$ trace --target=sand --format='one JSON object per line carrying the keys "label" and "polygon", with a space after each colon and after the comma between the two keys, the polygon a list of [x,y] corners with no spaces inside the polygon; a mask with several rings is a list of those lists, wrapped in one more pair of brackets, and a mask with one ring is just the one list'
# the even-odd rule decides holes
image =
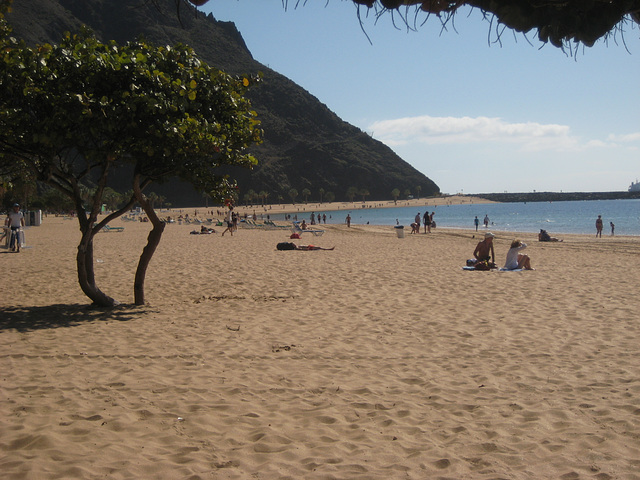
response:
{"label": "sand", "polygon": [[[249,206],[241,205],[235,208],[241,214],[277,214],[284,213],[299,214],[304,213],[307,217],[312,212],[324,211],[373,209],[400,207],[414,207],[468,204],[482,204],[497,203],[480,197],[468,195],[449,195],[445,196],[429,197],[380,201],[364,201],[355,199],[351,202],[299,202],[295,204],[274,204]],[[220,207],[205,207],[201,206],[182,209],[174,209],[174,212],[179,212],[193,214],[196,210],[201,217],[205,211],[220,210]]]}
{"label": "sand", "polygon": [[[302,235],[304,243],[336,247],[334,251],[276,251],[275,244],[288,239],[288,230],[241,229],[234,235],[189,235],[192,225],[169,224],[146,277],[147,306],[133,307],[133,272],[150,224],[116,221],[123,233],[100,233],[96,239],[96,273],[99,286],[124,304],[112,310],[92,309],[78,287],[74,261],[79,234],[76,221],[47,216],[41,226],[27,229],[27,246],[19,255],[0,250],[3,277],[0,293],[0,475],[4,479],[640,479],[640,355],[639,298],[640,237],[565,236],[564,243],[538,243],[531,234],[522,234],[536,272],[471,272],[461,270],[479,238],[475,231],[437,229],[434,233],[398,238],[391,227],[327,225],[323,236]],[[502,262],[514,234],[497,234],[496,253]]]}

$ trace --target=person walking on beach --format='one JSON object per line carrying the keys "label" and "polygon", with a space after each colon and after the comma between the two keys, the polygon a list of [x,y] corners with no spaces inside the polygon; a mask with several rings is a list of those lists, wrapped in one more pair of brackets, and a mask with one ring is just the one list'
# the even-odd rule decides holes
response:
{"label": "person walking on beach", "polygon": [[233,211],[233,207],[231,204],[225,218],[227,225],[226,229],[222,232],[222,237],[227,231],[229,232],[231,236],[233,236],[234,222]]}
{"label": "person walking on beach", "polygon": [[487,213],[484,218],[484,224],[485,228],[488,228],[489,222],[490,221]]}
{"label": "person walking on beach", "polygon": [[477,216],[475,216],[474,222],[475,226],[475,230],[478,231],[479,224],[479,220]]}
{"label": "person walking on beach", "polygon": [[20,206],[17,203],[12,206],[12,211],[8,213],[5,224],[10,227],[11,233],[10,239],[10,243],[9,247],[11,251],[15,251],[20,252],[20,228],[25,225],[24,216],[20,210]]}
{"label": "person walking on beach", "polygon": [[599,235],[600,239],[602,237],[603,225],[603,221],[600,214],[598,217],[595,223],[596,229],[597,230],[596,235],[596,239]]}
{"label": "person walking on beach", "polygon": [[611,232],[611,236],[615,236],[614,235],[615,226],[613,222],[610,222]]}

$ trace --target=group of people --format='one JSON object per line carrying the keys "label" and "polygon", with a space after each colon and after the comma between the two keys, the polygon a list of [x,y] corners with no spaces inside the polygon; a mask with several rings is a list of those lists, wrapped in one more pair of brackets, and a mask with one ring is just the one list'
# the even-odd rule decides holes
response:
{"label": "group of people", "polygon": [[[595,224],[596,228],[596,238],[598,237],[602,238],[602,232],[604,227],[604,223],[601,215],[598,215],[598,219],[597,217]],[[614,222],[610,222],[611,234],[611,236],[614,236],[615,228]]]}
{"label": "group of people", "polygon": [[424,227],[424,233],[431,233],[431,227],[435,228],[435,223],[433,220],[433,216],[435,215],[435,211],[430,213],[427,211],[421,216],[419,212],[415,215],[414,221],[411,225],[411,233],[419,234],[420,230],[421,222]]}
{"label": "group of people", "polygon": [[[484,227],[487,228],[488,228],[490,220],[489,219],[488,214],[485,214],[485,216],[483,220]],[[480,222],[477,216],[475,216],[474,220],[475,230],[478,231],[478,229]]]}
{"label": "group of people", "polygon": [[[534,270],[531,265],[531,261],[528,255],[520,253],[528,246],[517,238],[511,244],[510,248],[507,254],[504,270],[515,270],[519,269]],[[490,232],[486,232],[483,240],[478,243],[473,253],[474,259],[474,265],[482,263],[491,267],[495,267],[495,255],[493,241],[495,235]]]}
{"label": "group of people", "polygon": [[[326,224],[326,218],[327,218],[326,214],[318,214],[317,217],[317,223],[319,224],[323,223]],[[316,216],[314,212],[312,212],[310,216],[310,224],[312,225],[316,225]]]}

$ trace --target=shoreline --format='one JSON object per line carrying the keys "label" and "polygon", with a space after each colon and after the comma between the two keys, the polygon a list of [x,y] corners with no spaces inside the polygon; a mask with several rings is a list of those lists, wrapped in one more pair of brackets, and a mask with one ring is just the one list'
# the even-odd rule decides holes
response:
{"label": "shoreline", "polygon": [[[242,204],[233,208],[244,216],[245,211],[249,216],[254,213],[258,214],[282,214],[321,211],[336,211],[404,207],[414,207],[471,204],[492,204],[497,202],[473,196],[452,195],[454,196],[425,197],[418,199],[400,200],[396,202],[392,200],[380,201],[326,202],[320,202],[273,204],[247,206]],[[173,213],[196,211],[213,211],[225,209],[222,205],[208,206],[201,206],[164,209]]]}

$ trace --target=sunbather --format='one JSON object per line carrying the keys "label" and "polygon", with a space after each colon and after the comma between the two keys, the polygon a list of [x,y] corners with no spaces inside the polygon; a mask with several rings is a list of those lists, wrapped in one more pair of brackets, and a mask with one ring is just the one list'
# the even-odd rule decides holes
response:
{"label": "sunbather", "polygon": [[281,242],[276,245],[277,250],[303,250],[307,251],[314,250],[334,250],[336,247],[327,248],[311,245],[297,245],[292,242]]}

